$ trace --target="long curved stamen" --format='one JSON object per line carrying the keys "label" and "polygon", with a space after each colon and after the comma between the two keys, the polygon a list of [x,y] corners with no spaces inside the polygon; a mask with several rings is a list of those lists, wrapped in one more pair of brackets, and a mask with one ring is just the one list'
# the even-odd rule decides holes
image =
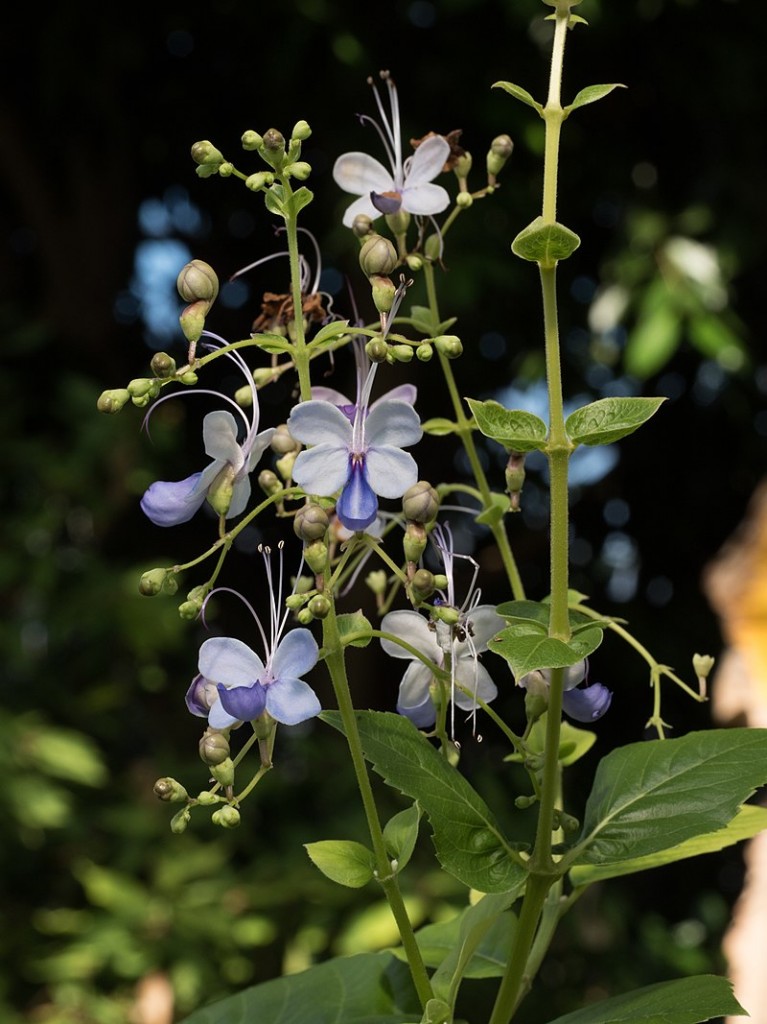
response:
{"label": "long curved stamen", "polygon": [[398,174],[395,174],[395,182],[400,190],[404,184],[404,173],[402,157],[400,115],[397,89],[388,72],[382,73],[383,78],[385,74],[385,80],[389,93],[390,104],[392,113],[392,132],[394,143],[396,166]]}
{"label": "long curved stamen", "polygon": [[358,114],[357,117],[361,124],[370,124],[377,132],[384,148],[392,170],[392,176],[396,181],[396,173],[395,154],[391,147],[390,141],[382,128],[375,119],[368,115]]}
{"label": "long curved stamen", "polygon": [[354,455],[365,455],[365,422],[367,417],[371,391],[376,372],[379,364],[372,363],[357,398],[353,427],[352,444],[352,451]]}
{"label": "long curved stamen", "polygon": [[260,619],[254,608],[251,604],[240,592],[228,587],[217,587],[208,594],[204,600],[201,609],[201,619],[205,628],[208,628],[205,618],[205,610],[209,600],[216,594],[223,593],[229,593],[240,599],[250,612],[255,622],[262,640],[265,650],[268,650],[268,644],[267,637]]}
{"label": "long curved stamen", "polygon": [[289,252],[285,251],[270,254],[261,258],[246,266],[240,269],[230,276],[229,280],[232,281],[243,274],[265,263],[277,258],[289,256]]}

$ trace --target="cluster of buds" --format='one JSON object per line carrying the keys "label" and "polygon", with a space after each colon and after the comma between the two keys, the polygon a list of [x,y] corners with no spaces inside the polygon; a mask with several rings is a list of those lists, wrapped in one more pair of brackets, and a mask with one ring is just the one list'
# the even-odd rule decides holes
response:
{"label": "cluster of buds", "polygon": [[182,312],[179,319],[182,330],[189,344],[189,364],[193,361],[196,344],[201,336],[205,325],[205,319],[219,293],[219,283],[215,271],[204,261],[196,259],[184,265],[177,279],[177,288],[180,296],[188,304]]}
{"label": "cluster of buds", "polygon": [[275,467],[283,481],[287,481],[291,478],[294,464],[301,447],[300,443],[295,440],[289,432],[286,424],[281,424],[275,430],[270,443],[271,449],[278,457],[275,463]]}
{"label": "cluster of buds", "polygon": [[246,179],[246,186],[255,191],[270,187],[274,182],[274,174],[291,177],[301,181],[306,180],[311,172],[311,167],[307,162],[299,160],[302,143],[311,136],[311,128],[305,120],[300,120],[294,126],[288,143],[277,129],[271,128],[262,135],[252,130],[244,132],[241,139],[243,149],[250,152],[256,151],[267,164],[273,168],[274,173],[266,172],[258,172]]}

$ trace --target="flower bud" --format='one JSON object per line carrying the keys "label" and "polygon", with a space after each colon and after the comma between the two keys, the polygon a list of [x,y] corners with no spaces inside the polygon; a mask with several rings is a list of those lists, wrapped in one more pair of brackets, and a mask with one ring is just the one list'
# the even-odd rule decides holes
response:
{"label": "flower bud", "polygon": [[385,215],[385,220],[388,228],[397,238],[406,233],[411,221],[411,217],[410,213],[401,208],[397,212]]}
{"label": "flower bud", "polygon": [[153,381],[149,378],[137,378],[130,381],[127,387],[127,391],[131,398],[140,398],[151,395]]}
{"label": "flower bud", "polygon": [[264,469],[258,474],[258,483],[263,492],[268,496],[272,496],[282,490],[282,485],[277,476],[273,471]]}
{"label": "flower bud", "polygon": [[270,442],[270,446],[273,452],[278,455],[284,455],[290,452],[300,449],[300,444],[293,438],[288,429],[287,424],[284,423],[277,426]]}
{"label": "flower bud", "polygon": [[434,574],[435,587],[439,590],[443,591],[447,589],[448,585],[448,577],[444,574]]}
{"label": "flower bud", "polygon": [[188,807],[186,807],[181,810],[171,819],[170,826],[172,832],[178,835],[183,833],[186,829],[191,819],[191,813]]}
{"label": "flower bud", "polygon": [[381,313],[388,313],[392,308],[396,294],[396,287],[389,277],[380,275],[375,275],[370,278],[372,298],[377,310]]}
{"label": "flower bud", "polygon": [[148,597],[155,596],[160,593],[162,589],[169,571],[163,568],[155,568],[143,573],[140,579],[138,589],[141,594]]}
{"label": "flower bud", "polygon": [[209,141],[205,140],[194,143],[191,149],[191,156],[195,163],[211,168],[213,168],[213,173],[220,164],[224,162],[224,158],[220,151]]}
{"label": "flower bud", "polygon": [[307,180],[311,173],[312,169],[310,164],[304,161],[296,161],[289,165],[288,171],[289,175],[300,181],[304,181]]}
{"label": "flower bud", "polygon": [[324,572],[326,568],[328,551],[327,546],[322,540],[316,540],[305,546],[304,551],[304,559],[315,574],[320,574]]}
{"label": "flower bud", "polygon": [[424,254],[428,260],[436,261],[440,259],[442,255],[443,241],[439,234],[431,234],[426,240],[424,247]]}
{"label": "flower bud", "polygon": [[170,777],[166,777],[157,780],[154,785],[153,790],[156,796],[161,800],[165,802],[179,802],[188,800],[188,794],[184,787],[174,779]]}
{"label": "flower bud", "polygon": [[372,338],[366,345],[365,351],[372,363],[380,363],[385,361],[388,351],[388,344],[381,338]]}
{"label": "flower bud", "polygon": [[295,612],[299,611],[308,600],[308,596],[303,594],[295,593],[288,596],[285,600],[285,604],[288,609]]}
{"label": "flower bud", "polygon": [[428,481],[422,480],[408,488],[403,496],[402,501],[403,512],[407,520],[417,523],[428,524],[435,519],[439,510],[440,502],[439,496],[435,488]]}
{"label": "flower bud", "polygon": [[299,120],[294,126],[291,133],[291,139],[295,139],[299,141],[305,141],[311,136],[312,131],[308,123],[304,120]]}
{"label": "flower bud", "polygon": [[241,142],[242,148],[246,151],[254,151],[263,145],[263,139],[259,134],[252,130],[246,130],[241,137]]}
{"label": "flower bud", "polygon": [[299,538],[306,542],[320,541],[325,537],[329,524],[329,518],[327,512],[320,506],[316,504],[307,504],[298,510],[293,522],[294,531]]}
{"label": "flower bud", "polygon": [[497,176],[503,168],[510,156],[513,150],[513,142],[508,135],[502,134],[493,139],[487,155],[486,163],[489,183],[494,185]]}
{"label": "flower bud", "polygon": [[287,481],[291,478],[295,462],[298,455],[298,450],[293,450],[284,455],[275,462],[275,467],[283,480]]}
{"label": "flower bud", "polygon": [[180,617],[186,621],[194,621],[200,615],[202,604],[193,601],[187,600],[179,605],[178,611]]}
{"label": "flower bud", "polygon": [[236,390],[234,394],[234,400],[240,408],[246,409],[252,407],[253,403],[253,393],[250,385],[244,385],[244,386]]}
{"label": "flower bud", "polygon": [[209,264],[199,259],[194,259],[186,264],[178,275],[176,283],[179,295],[186,302],[191,304],[201,299],[212,303],[219,294],[219,282],[216,273]]}
{"label": "flower bud", "polygon": [[365,583],[375,596],[381,596],[385,594],[387,586],[387,573],[383,570],[372,570],[365,578]]}
{"label": "flower bud", "polygon": [[451,336],[443,335],[434,339],[434,344],[438,351],[448,359],[453,359],[457,358],[462,354],[463,348],[461,341],[457,336]]}
{"label": "flower bud", "polygon": [[262,387],[277,379],[274,369],[270,367],[258,367],[253,370],[252,376],[257,388]]}
{"label": "flower bud", "polygon": [[100,396],[97,402],[97,410],[103,413],[112,414],[119,412],[130,399],[130,392],[126,389],[114,389],[104,391]]}
{"label": "flower bud", "polygon": [[405,344],[394,344],[390,346],[389,350],[395,361],[405,363],[412,361],[414,353],[412,346]]}
{"label": "flower bud", "polygon": [[516,809],[526,809],[534,805],[537,801],[537,797],[534,795],[521,795],[515,798],[514,802]]}
{"label": "flower bud", "polygon": [[426,531],[420,523],[412,522],[408,522],[403,539],[403,548],[406,560],[411,563],[418,563],[426,548],[427,544],[427,538]]}
{"label": "flower bud", "polygon": [[265,160],[277,170],[281,170],[285,155],[285,140],[283,135],[276,129],[270,129],[263,135],[263,149],[262,154]]}
{"label": "flower bud", "polygon": [[318,594],[311,598],[307,606],[309,611],[313,617],[320,620],[326,618],[331,609],[331,602],[327,596],[323,594]]}
{"label": "flower bud", "polygon": [[222,802],[222,797],[216,793],[214,793],[209,790],[203,790],[196,796],[196,802],[202,806],[210,806]]}
{"label": "flower bud", "polygon": [[235,766],[230,756],[219,763],[210,766],[210,772],[213,779],[223,787],[232,787],[234,783]]}
{"label": "flower bud", "polygon": [[174,375],[176,371],[176,360],[165,352],[157,352],[153,355],[150,366],[155,376],[162,379],[166,379]]}
{"label": "flower bud", "polygon": [[188,386],[193,386],[197,384],[198,380],[198,375],[193,371],[189,370],[184,373],[178,378],[181,383]]}
{"label": "flower bud", "polygon": [[506,488],[510,498],[510,511],[520,511],[520,499],[525,479],[525,453],[510,452],[505,472]]}
{"label": "flower bud", "polygon": [[211,821],[215,824],[225,828],[236,828],[240,823],[240,812],[233,806],[228,804],[213,812],[211,816]]}
{"label": "flower bud", "polygon": [[427,362],[431,360],[433,356],[433,348],[431,344],[427,343],[421,343],[416,350],[416,356],[419,361],[423,362]]}
{"label": "flower bud", "polygon": [[163,591],[171,596],[176,594],[178,590],[178,580],[175,574],[171,572],[168,572],[163,583]]}
{"label": "flower bud", "polygon": [[471,155],[468,151],[464,151],[461,156],[457,157],[454,165],[453,170],[459,182],[465,182],[471,169],[473,161]]}
{"label": "flower bud", "polygon": [[460,615],[459,611],[455,607],[448,605],[435,605],[433,612],[435,618],[449,625],[455,625],[459,622]]}
{"label": "flower bud", "polygon": [[423,268],[424,262],[423,258],[419,254],[413,253],[407,256],[405,260],[406,264],[411,271],[416,272],[420,271]]}
{"label": "flower bud", "polygon": [[200,338],[204,329],[205,322],[205,318],[211,307],[211,302],[204,300],[199,300],[185,307],[180,315],[179,320],[182,331],[186,339],[191,343],[196,343]]}
{"label": "flower bud", "polygon": [[697,653],[693,655],[693,668],[697,676],[699,687],[699,692],[701,697],[706,697],[707,685],[707,679],[714,665],[715,661],[714,657],[709,655],[702,655]]}
{"label": "flower bud", "polygon": [[459,192],[455,201],[457,206],[462,209],[469,209],[473,204],[474,200],[472,195],[468,192]]}
{"label": "flower bud", "polygon": [[372,234],[364,241],[359,254],[359,261],[361,268],[367,277],[390,274],[398,264],[398,259],[396,249],[390,240],[378,234]]}
{"label": "flower bud", "polygon": [[133,405],[138,408],[145,408],[149,403],[150,399],[149,395],[145,395],[138,397],[133,397],[131,400]]}
{"label": "flower bud", "polygon": [[230,507],[233,495],[235,472],[233,465],[227,464],[221,471],[210,486],[207,493],[207,501],[216,513],[221,516],[226,516]]}
{"label": "flower bud", "polygon": [[230,176],[234,173],[235,169],[233,163],[226,161],[219,166],[218,172],[220,176],[225,178]]}
{"label": "flower bud", "polygon": [[373,221],[369,216],[362,214],[358,214],[354,219],[352,225],[352,230],[356,237],[360,239],[364,239],[373,232]]}
{"label": "flower bud", "polygon": [[200,756],[206,765],[213,766],[223,763],[229,758],[230,750],[228,736],[221,731],[208,728],[200,739],[198,747]]}
{"label": "flower bud", "polygon": [[313,623],[314,617],[308,608],[302,608],[297,614],[296,618],[300,625],[307,626]]}
{"label": "flower bud", "polygon": [[419,601],[423,601],[429,598],[435,591],[435,587],[434,574],[425,569],[419,569],[414,575],[410,583],[411,591],[414,597]]}
{"label": "flower bud", "polygon": [[248,176],[245,181],[246,187],[251,190],[258,191],[272,185],[274,181],[274,176],[272,172],[267,172],[263,171],[254,173]]}

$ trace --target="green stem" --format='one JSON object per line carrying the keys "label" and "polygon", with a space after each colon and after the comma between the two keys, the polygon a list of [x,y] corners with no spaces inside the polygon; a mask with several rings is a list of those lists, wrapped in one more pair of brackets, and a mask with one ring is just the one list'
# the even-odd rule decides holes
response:
{"label": "green stem", "polygon": [[366,766],[348,681],[343,648],[335,613],[333,606],[323,622],[323,645],[327,652],[326,661],[333,685],[371,838],[378,880],[381,885],[398,928],[415,987],[423,1008],[433,995],[429,979],[399,887],[388,856],[376,805]]}
{"label": "green stem", "polygon": [[518,1001],[518,995],[524,986],[528,960],[534,941],[539,921],[552,881],[550,877],[531,874],[514,934],[514,940],[506,973],[502,981],[490,1019],[488,1024],[506,1024],[511,1018]]}
{"label": "green stem", "polygon": [[[293,343],[294,361],[298,377],[301,401],[308,401],[311,397],[310,357],[307,348],[303,320],[300,259],[298,243],[298,233],[297,216],[293,213],[285,217],[294,315],[294,334]],[[292,190],[288,178],[284,177],[280,180],[284,191],[286,209],[291,206]]]}

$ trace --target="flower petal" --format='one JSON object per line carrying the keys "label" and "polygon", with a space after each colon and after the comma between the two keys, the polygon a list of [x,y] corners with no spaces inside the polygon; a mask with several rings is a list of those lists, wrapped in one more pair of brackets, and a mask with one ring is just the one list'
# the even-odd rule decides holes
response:
{"label": "flower petal", "polygon": [[564,674],[563,690],[568,691],[579,685],[584,679],[586,675],[586,661],[583,659],[575,664],[566,668]]}
{"label": "flower petal", "polygon": [[349,472],[349,454],[346,449],[330,444],[320,444],[310,450],[300,452],[293,466],[293,480],[308,494],[323,496],[330,496],[343,487],[347,480]]}
{"label": "flower petal", "polygon": [[222,683],[228,687],[247,686],[262,678],[265,670],[261,659],[244,643],[236,638],[214,637],[205,641],[200,648],[198,666],[200,673],[207,679],[216,683]]}
{"label": "flower petal", "polygon": [[151,485],[143,495],[140,504],[143,511],[154,525],[164,527],[176,525],[189,521],[203,504],[209,484],[203,473],[196,473],[180,481],[175,482],[157,481]]}
{"label": "flower petal", "polygon": [[208,715],[208,723],[210,727],[221,730],[229,728],[237,724],[240,720],[228,713],[223,706],[219,698],[212,706]]}
{"label": "flower petal", "polygon": [[392,399],[387,401],[380,401],[372,406],[365,422],[365,439],[368,446],[392,445],[398,447],[405,447],[417,443],[421,438],[423,433],[418,415],[412,405],[405,401]]}
{"label": "flower petal", "polygon": [[354,402],[345,395],[334,389],[323,386],[311,386],[311,392],[312,400],[320,400],[329,402],[336,407],[353,406]]}
{"label": "flower petal", "polygon": [[318,658],[318,646],[313,634],[306,628],[297,628],[289,631],[279,643],[270,663],[270,673],[275,680],[285,676],[300,678],[314,667]]}
{"label": "flower petal", "polygon": [[248,472],[252,471],[260,460],[264,452],[269,445],[275,432],[275,428],[269,428],[256,435],[249,447],[248,466]]}
{"label": "flower petal", "polygon": [[395,190],[395,184],[391,172],[384,167],[378,160],[365,153],[359,152],[351,152],[342,155],[336,160],[333,170],[333,177],[336,183],[345,191],[359,196],[367,196],[371,191],[380,192]]}
{"label": "flower petal", "polygon": [[218,685],[219,700],[224,710],[238,721],[251,721],[259,717],[263,712],[266,706],[266,688],[257,680],[253,685],[236,687],[229,689],[222,684]]}
{"label": "flower petal", "polygon": [[212,458],[232,465],[236,471],[240,469],[243,463],[243,452],[237,441],[237,424],[232,414],[226,411],[219,410],[206,414],[203,423],[203,436],[206,453]]}
{"label": "flower petal", "polygon": [[450,145],[443,136],[435,135],[423,141],[416,149],[407,166],[404,187],[418,186],[431,181],[442,172],[445,164],[450,154]]}
{"label": "flower petal", "polygon": [[343,526],[348,530],[363,531],[376,520],[378,509],[378,500],[368,481],[365,465],[357,460],[350,460],[350,471],[346,482],[336,504],[336,513]]}
{"label": "flower petal", "polygon": [[292,410],[287,422],[288,431],[296,440],[306,444],[315,445],[325,444],[348,448],[352,443],[353,429],[349,420],[339,408],[329,402],[318,400],[310,400],[301,403]]}
{"label": "flower petal", "polygon": [[194,715],[207,718],[210,709],[214,703],[218,701],[218,694],[216,685],[198,674],[193,680],[186,693],[185,700],[188,710]]}
{"label": "flower petal", "polygon": [[454,704],[463,710],[473,710],[479,706],[475,700],[475,696],[480,698],[484,703],[489,703],[497,696],[498,690],[487,670],[474,658],[470,659],[461,659],[456,665],[456,681],[468,690],[473,696],[465,694],[456,688],[454,696]]}
{"label": "flower petal", "polygon": [[403,209],[415,215],[428,216],[441,212],[446,209],[450,202],[449,194],[443,187],[435,184],[425,183],[403,189],[402,196],[402,205]]}
{"label": "flower petal", "polygon": [[609,708],[612,700],[612,693],[602,683],[595,683],[586,687],[568,690],[563,693],[563,709],[568,716],[580,722],[591,722],[603,716]]}
{"label": "flower petal", "polygon": [[266,708],[270,715],[278,722],[285,725],[295,725],[319,714],[321,710],[320,702],[311,687],[301,679],[286,677],[282,677],[266,687]]}
{"label": "flower petal", "polygon": [[[429,628],[428,621],[424,616],[413,610],[396,610],[386,614],[381,623],[381,630],[395,635],[410,645],[441,667],[443,657],[442,652],[437,642],[435,633]],[[396,643],[385,638],[381,638],[381,645],[384,651],[392,657],[404,659],[413,659],[413,655]],[[428,668],[424,667],[429,676]]]}
{"label": "flower petal", "polygon": [[414,406],[417,398],[417,388],[414,384],[405,383],[392,389],[371,403],[369,407],[370,412],[383,402],[396,400],[405,402],[410,406]]}
{"label": "flower petal", "polygon": [[412,456],[398,448],[391,446],[369,448],[365,458],[368,482],[373,491],[381,497],[390,498],[400,498],[407,489],[415,484],[418,478],[418,467]]}
{"label": "flower petal", "polygon": [[251,492],[251,484],[249,476],[245,475],[234,482],[231,501],[226,515],[226,519],[234,518],[242,513],[247,506]]}
{"label": "flower petal", "polygon": [[372,221],[381,216],[381,213],[375,207],[369,197],[369,195],[365,195],[351,203],[346,209],[343,216],[343,225],[351,228],[356,217],[363,215],[369,217]]}
{"label": "flower petal", "polygon": [[400,684],[396,708],[399,713],[407,718],[419,728],[428,728],[436,722],[436,709],[430,694],[430,687],[432,676],[428,669],[422,663],[417,662],[410,665],[407,669]]}
{"label": "flower petal", "polygon": [[[471,624],[472,635],[471,639],[475,652],[481,653],[487,650],[488,641],[505,628],[508,622],[496,613],[494,605],[481,605],[466,613],[466,621]],[[459,656],[463,655],[464,649],[470,656],[472,648],[467,641],[461,645]]]}

